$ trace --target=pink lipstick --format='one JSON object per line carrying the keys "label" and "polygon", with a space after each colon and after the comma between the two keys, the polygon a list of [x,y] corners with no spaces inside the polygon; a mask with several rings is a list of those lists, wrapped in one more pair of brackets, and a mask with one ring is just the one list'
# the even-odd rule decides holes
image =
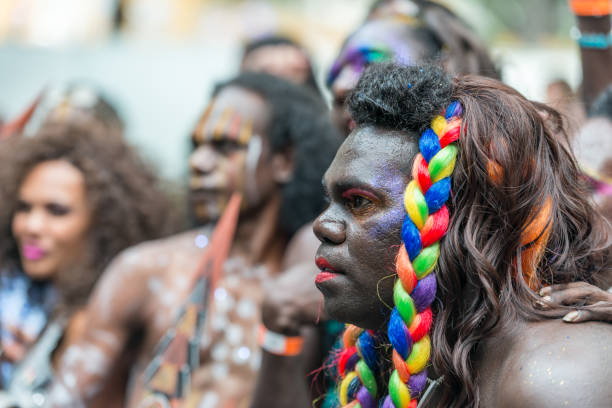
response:
{"label": "pink lipstick", "polygon": [[39,260],[45,256],[45,251],[37,245],[33,245],[29,244],[31,245],[24,245],[22,249],[24,258],[31,261],[35,261]]}

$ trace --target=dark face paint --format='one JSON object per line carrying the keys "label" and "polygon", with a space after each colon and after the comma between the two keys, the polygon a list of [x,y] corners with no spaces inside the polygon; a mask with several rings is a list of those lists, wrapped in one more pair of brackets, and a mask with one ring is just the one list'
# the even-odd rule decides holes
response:
{"label": "dark face paint", "polygon": [[326,311],[335,319],[370,329],[377,329],[384,323],[392,304],[392,289],[395,279],[394,263],[401,240],[400,233],[405,214],[403,203],[404,189],[409,181],[412,161],[418,151],[417,136],[401,132],[383,130],[369,127],[355,130],[342,145],[324,178],[324,183],[330,199],[329,207],[315,220],[314,230],[321,243],[317,253],[317,264],[324,271],[316,277],[317,286],[324,295]]}

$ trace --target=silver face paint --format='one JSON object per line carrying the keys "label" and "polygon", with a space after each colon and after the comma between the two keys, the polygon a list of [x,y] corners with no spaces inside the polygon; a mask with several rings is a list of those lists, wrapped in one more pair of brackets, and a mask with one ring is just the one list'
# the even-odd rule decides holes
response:
{"label": "silver face paint", "polygon": [[262,138],[257,134],[253,134],[249,142],[247,151],[245,167],[245,192],[249,201],[254,202],[258,202],[260,198],[257,183],[257,168],[262,152]]}

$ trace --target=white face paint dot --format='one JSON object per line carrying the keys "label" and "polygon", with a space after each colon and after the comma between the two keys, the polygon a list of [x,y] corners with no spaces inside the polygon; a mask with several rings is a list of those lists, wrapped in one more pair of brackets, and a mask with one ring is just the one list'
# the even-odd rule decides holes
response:
{"label": "white face paint dot", "polygon": [[237,364],[242,364],[246,363],[251,355],[251,352],[249,348],[245,346],[243,346],[235,350],[233,357],[234,362]]}
{"label": "white face paint dot", "polygon": [[208,237],[206,235],[202,234],[198,234],[195,238],[194,242],[195,242],[196,247],[200,248],[204,248],[208,245],[209,241]]}

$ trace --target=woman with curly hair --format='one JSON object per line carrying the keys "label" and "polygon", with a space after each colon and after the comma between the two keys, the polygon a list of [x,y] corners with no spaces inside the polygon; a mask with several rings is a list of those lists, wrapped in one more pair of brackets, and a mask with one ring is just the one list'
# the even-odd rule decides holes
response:
{"label": "woman with curly hair", "polygon": [[[63,342],[79,332],[82,322],[79,317],[93,286],[108,263],[122,249],[142,241],[162,236],[169,231],[169,202],[157,187],[155,176],[122,138],[108,135],[108,129],[95,121],[81,122],[68,121],[63,123],[47,124],[33,137],[11,140],[2,145],[2,179],[0,195],[0,279],[2,284],[0,288],[2,343],[2,383],[9,391],[24,388],[24,366],[34,368],[36,376],[50,376],[49,365],[64,353]],[[34,387],[45,386],[44,381],[27,379],[27,385]],[[21,400],[19,406],[28,406],[33,402]]]}

